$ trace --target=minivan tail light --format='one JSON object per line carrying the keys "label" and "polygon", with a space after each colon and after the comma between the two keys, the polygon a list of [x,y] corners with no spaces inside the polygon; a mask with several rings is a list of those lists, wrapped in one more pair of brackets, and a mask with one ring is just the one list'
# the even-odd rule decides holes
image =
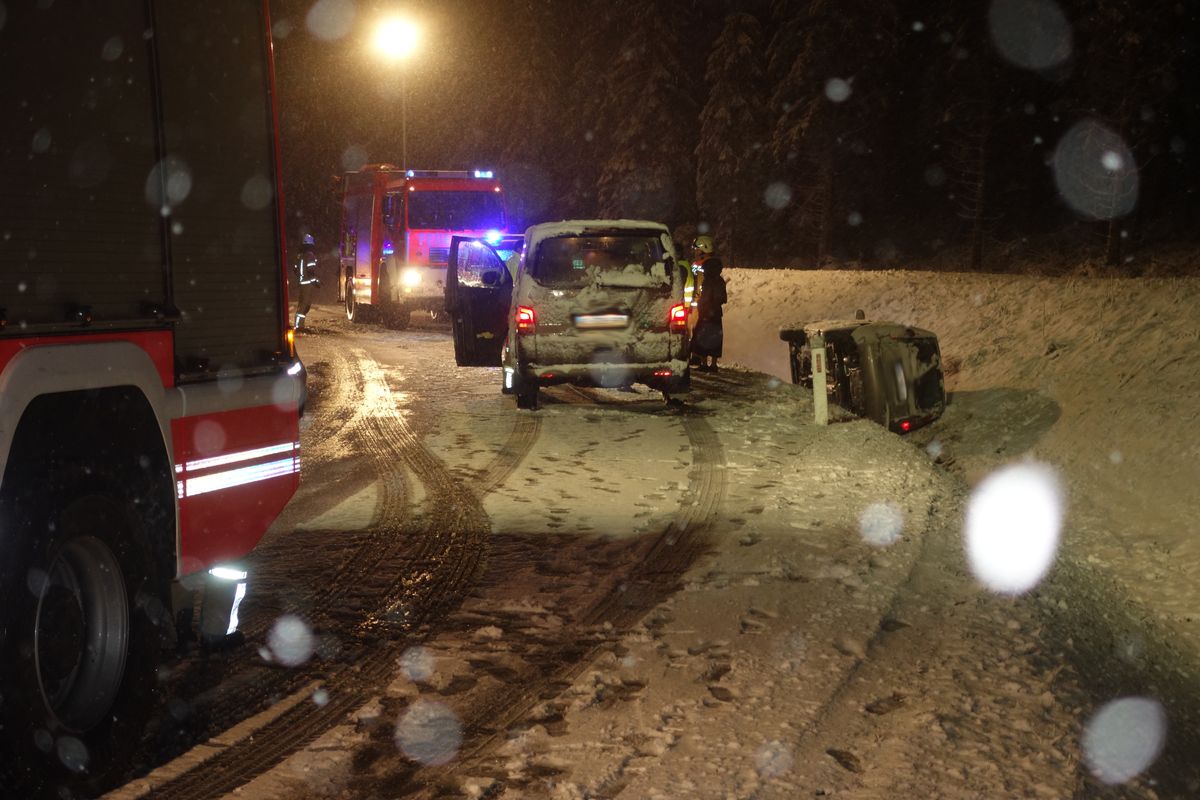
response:
{"label": "minivan tail light", "polygon": [[675,333],[682,333],[687,331],[687,324],[688,308],[686,304],[676,304],[670,309],[669,320],[669,326],[671,331]]}
{"label": "minivan tail light", "polygon": [[518,306],[516,310],[516,327],[518,333],[534,333],[536,322],[535,311],[529,307]]}

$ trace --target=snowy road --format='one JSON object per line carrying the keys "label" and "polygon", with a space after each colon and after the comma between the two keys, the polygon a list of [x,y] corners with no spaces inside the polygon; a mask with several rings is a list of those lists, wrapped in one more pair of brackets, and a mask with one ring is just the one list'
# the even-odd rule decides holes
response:
{"label": "snowy road", "polygon": [[[351,328],[322,308],[299,349],[310,369],[311,407],[305,430],[302,490],[254,555],[243,619],[249,642],[234,651],[179,660],[163,674],[170,703],[146,749],[147,774],[113,794],[120,797],[508,797],[799,797],[1155,796],[1155,772],[1123,787],[1101,788],[1081,751],[1081,727],[1095,704],[1063,652],[1069,632],[1046,618],[1045,604],[984,594],[963,565],[959,535],[966,492],[962,482],[913,444],[864,421],[816,428],[807,397],[755,372],[702,376],[684,409],[667,409],[656,396],[555,388],[538,413],[516,412],[492,371],[456,369],[448,335],[430,326],[397,334],[372,326]],[[1127,732],[1117,731],[1105,742],[1119,752]]]}

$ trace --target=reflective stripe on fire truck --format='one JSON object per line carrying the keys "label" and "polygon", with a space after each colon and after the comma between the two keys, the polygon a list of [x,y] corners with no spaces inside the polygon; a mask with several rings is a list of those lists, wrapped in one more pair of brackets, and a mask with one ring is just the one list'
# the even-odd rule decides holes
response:
{"label": "reflective stripe on fire truck", "polygon": [[[299,442],[290,442],[281,444],[202,459],[175,465],[176,472],[185,476],[177,481],[177,497],[182,499],[249,484],[278,477],[295,474],[300,471]],[[189,473],[278,454],[286,452],[292,453],[291,457],[194,476]]]}

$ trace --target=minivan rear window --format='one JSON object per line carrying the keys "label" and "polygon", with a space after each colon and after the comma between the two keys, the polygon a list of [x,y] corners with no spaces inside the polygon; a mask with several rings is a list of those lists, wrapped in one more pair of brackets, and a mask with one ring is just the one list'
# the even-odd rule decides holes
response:
{"label": "minivan rear window", "polygon": [[611,286],[638,287],[656,287],[670,284],[671,280],[666,263],[666,253],[659,235],[632,234],[627,235],[577,236],[554,237],[541,242],[531,269],[532,278],[542,285],[561,288],[577,288],[594,283]]}

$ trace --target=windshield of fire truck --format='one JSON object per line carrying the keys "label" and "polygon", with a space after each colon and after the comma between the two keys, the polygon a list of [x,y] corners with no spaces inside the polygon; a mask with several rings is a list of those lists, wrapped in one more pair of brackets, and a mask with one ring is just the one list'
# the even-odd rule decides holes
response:
{"label": "windshield of fire truck", "polygon": [[408,227],[412,230],[449,230],[454,231],[471,230],[505,229],[505,220],[501,199],[498,193],[491,191],[448,191],[426,190],[410,192],[408,196]]}

